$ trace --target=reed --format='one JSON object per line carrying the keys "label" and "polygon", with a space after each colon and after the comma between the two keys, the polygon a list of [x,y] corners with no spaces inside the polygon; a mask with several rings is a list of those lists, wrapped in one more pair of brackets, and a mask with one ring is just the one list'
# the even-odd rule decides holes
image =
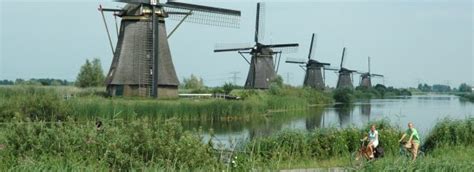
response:
{"label": "reed", "polygon": [[7,121],[15,119],[25,120],[27,118],[31,120],[63,120],[67,117],[72,117],[78,119],[92,119],[99,118],[108,119],[121,118],[125,119],[145,117],[157,119],[178,118],[184,120],[204,120],[208,121],[234,119],[250,119],[265,114],[270,111],[277,110],[287,110],[304,109],[313,104],[327,104],[333,101],[327,94],[306,89],[282,89],[277,93],[268,91],[248,90],[241,91],[240,94],[246,99],[242,100],[202,99],[157,100],[141,98],[107,98],[99,95],[103,93],[98,89],[88,89],[78,90],[73,87],[20,87],[14,86],[12,87],[0,87],[0,107],[2,110],[0,113],[0,121]]}

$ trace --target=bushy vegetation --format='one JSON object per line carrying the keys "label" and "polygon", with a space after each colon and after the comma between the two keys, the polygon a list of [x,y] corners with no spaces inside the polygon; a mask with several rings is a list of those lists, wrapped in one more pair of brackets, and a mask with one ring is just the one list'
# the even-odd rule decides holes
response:
{"label": "bushy vegetation", "polygon": [[185,89],[188,89],[193,90],[194,93],[198,93],[204,91],[205,87],[204,83],[202,78],[198,78],[197,76],[193,75],[192,75],[188,78],[183,78],[183,82],[181,86],[182,87]]}
{"label": "bushy vegetation", "polygon": [[80,123],[70,120],[62,122],[20,122],[6,124],[7,130],[1,130],[5,133],[6,148],[0,151],[1,168],[8,169],[26,166],[54,165],[78,169],[83,166],[88,166],[93,169],[109,169],[122,170],[139,169],[145,167],[153,167],[165,169],[192,169],[204,167],[219,169],[221,165],[215,155],[211,145],[203,143],[199,132],[184,131],[175,121],[166,121],[162,123],[153,122],[145,118],[138,120],[130,121],[118,120],[108,121],[100,128],[96,128],[94,121]]}
{"label": "bushy vegetation", "polygon": [[[222,161],[222,152],[215,150],[211,142],[202,142],[201,130],[185,131],[175,120],[157,121],[145,118],[130,120],[115,119],[103,121],[103,126],[96,128],[95,121],[89,121],[81,122],[70,119],[59,122],[13,122],[2,125],[9,130],[1,130],[0,144],[5,145],[0,151],[0,169],[33,170],[41,169],[46,170],[84,169],[91,170],[145,170],[158,169],[179,170],[194,169],[247,171],[261,169],[277,169],[292,164],[295,169],[300,162],[312,162],[309,167],[319,167],[321,162],[336,160],[333,164],[338,164],[343,168],[353,169],[349,164],[349,153],[355,151],[360,144],[359,140],[368,132],[369,126],[361,128],[332,128],[316,129],[310,132],[298,131],[284,131],[267,137],[263,137],[239,143],[236,150],[229,161]],[[437,124],[423,146],[427,156],[419,159],[414,163],[398,154],[398,140],[402,132],[385,121],[380,121],[376,123],[380,136],[380,144],[385,150],[385,158],[365,164],[360,170],[365,171],[396,170],[396,171],[417,170],[428,171],[438,169],[457,171],[471,168],[473,162],[469,160],[474,154],[472,124],[474,118],[456,121],[444,120]],[[435,140],[437,145],[431,146],[431,140]]]}
{"label": "bushy vegetation", "polygon": [[398,89],[391,87],[386,88],[384,85],[378,84],[374,87],[368,88],[369,87],[358,86],[355,90],[348,88],[340,88],[333,91],[333,98],[334,98],[336,102],[344,103],[346,104],[351,103],[356,99],[368,99],[379,98],[379,99],[392,97],[397,96],[411,96],[412,94],[409,90],[405,89]]}
{"label": "bushy vegetation", "polygon": [[472,94],[458,94],[456,95],[461,97],[461,99],[466,100],[473,102],[474,102],[474,93],[470,93]]}
{"label": "bushy vegetation", "polygon": [[354,94],[354,90],[353,90],[349,88],[342,88],[340,89],[336,89],[333,93],[333,97],[336,102],[345,103],[345,104],[352,103],[355,97]]}
{"label": "bushy vegetation", "polygon": [[59,94],[49,89],[39,89],[32,87],[26,87],[28,88],[16,89],[0,88],[3,91],[0,91],[0,98],[4,99],[0,103],[0,122],[10,121],[11,120],[23,120],[27,119],[34,120],[44,120],[51,121],[62,120],[71,113],[70,109]]}
{"label": "bushy vegetation", "polygon": [[474,118],[463,120],[455,120],[445,119],[437,123],[425,141],[425,148],[428,150],[433,150],[434,148],[448,146],[462,145],[467,146],[474,146]]}

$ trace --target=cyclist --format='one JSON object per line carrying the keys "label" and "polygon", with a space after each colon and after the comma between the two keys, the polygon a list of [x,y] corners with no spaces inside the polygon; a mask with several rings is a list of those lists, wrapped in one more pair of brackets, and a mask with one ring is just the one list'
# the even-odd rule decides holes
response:
{"label": "cyclist", "polygon": [[369,141],[368,146],[367,144],[367,149],[368,149],[370,154],[369,157],[370,159],[374,158],[374,151],[377,146],[378,146],[379,142],[379,135],[375,125],[374,123],[371,127],[370,131],[368,132],[368,136],[364,137],[361,141],[364,141],[368,139]]}
{"label": "cyclist", "polygon": [[420,143],[420,139],[419,135],[417,131],[414,127],[414,124],[411,122],[408,123],[408,128],[399,141],[400,142],[402,142],[406,136],[409,136],[409,138],[405,145],[403,146],[407,149],[411,151],[412,155],[413,161],[415,161],[417,157],[419,145]]}

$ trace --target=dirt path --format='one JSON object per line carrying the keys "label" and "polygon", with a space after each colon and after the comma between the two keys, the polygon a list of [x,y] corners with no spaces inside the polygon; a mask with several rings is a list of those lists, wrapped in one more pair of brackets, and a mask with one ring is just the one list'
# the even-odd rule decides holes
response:
{"label": "dirt path", "polygon": [[350,171],[344,168],[338,167],[334,167],[332,168],[317,168],[301,169],[285,169],[279,171],[281,172],[345,172]]}

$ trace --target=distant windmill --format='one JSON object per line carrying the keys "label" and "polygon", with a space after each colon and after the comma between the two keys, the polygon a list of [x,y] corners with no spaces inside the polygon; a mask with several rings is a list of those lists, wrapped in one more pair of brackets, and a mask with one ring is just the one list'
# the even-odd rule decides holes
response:
{"label": "distant windmill", "polygon": [[[263,14],[264,9],[263,4],[257,2],[256,26],[254,40],[256,45],[249,45],[241,46],[241,48],[224,48],[220,47],[215,49],[214,52],[223,52],[236,51],[249,63],[250,67],[246,81],[245,86],[246,89],[268,89],[271,81],[275,78],[277,73],[282,52],[294,49],[299,45],[295,43],[291,44],[277,44],[265,45],[260,42],[263,38],[263,26],[264,28],[263,19]],[[249,61],[243,54],[251,54],[251,60]],[[279,54],[280,56],[278,60],[274,60],[274,56]]]}
{"label": "distant windmill", "polygon": [[357,72],[361,74],[361,77],[360,86],[363,87],[369,88],[372,87],[371,78],[374,77],[384,77],[383,75],[377,74],[373,74],[371,73],[370,64],[370,57],[368,57],[368,72],[364,73]]}
{"label": "distant windmill", "polygon": [[[106,81],[107,91],[111,96],[150,96],[160,98],[173,98],[178,96],[177,91],[179,83],[172,60],[168,39],[174,32],[184,21],[217,26],[232,27],[238,27],[241,13],[238,11],[184,3],[172,1],[161,3],[157,0],[115,0],[118,2],[128,3],[121,9],[105,9],[100,6],[99,11],[104,12],[114,12],[114,15],[121,17],[121,25],[119,31],[117,44],[114,51],[105,18],[103,17],[109,39],[114,56]],[[167,35],[165,21],[168,18],[180,20],[176,27]]]}
{"label": "distant windmill", "polygon": [[353,88],[352,77],[352,73],[353,73],[358,71],[348,69],[343,67],[345,55],[346,53],[346,47],[343,48],[343,49],[341,61],[340,68],[338,72],[339,74],[338,80],[336,88]]}
{"label": "distant windmill", "polygon": [[323,73],[325,68],[323,67],[331,65],[328,63],[323,63],[318,61],[313,58],[315,53],[314,52],[316,48],[315,38],[315,34],[313,33],[311,41],[310,46],[308,57],[308,61],[306,62],[302,60],[288,60],[285,62],[290,63],[300,64],[300,68],[301,66],[305,72],[305,76],[303,85],[306,87],[309,87],[317,89],[324,90],[325,86],[325,78]]}

